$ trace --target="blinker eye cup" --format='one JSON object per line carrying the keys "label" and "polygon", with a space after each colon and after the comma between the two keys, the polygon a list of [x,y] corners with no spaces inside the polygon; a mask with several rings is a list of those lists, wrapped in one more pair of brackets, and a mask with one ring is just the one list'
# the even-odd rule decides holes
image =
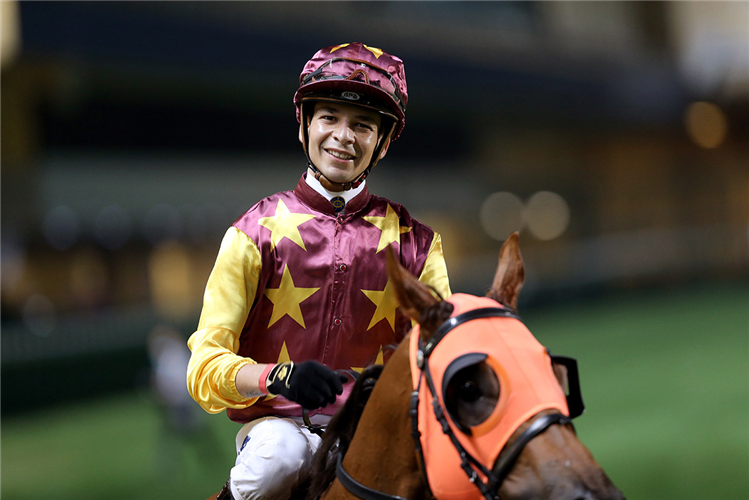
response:
{"label": "blinker eye cup", "polygon": [[[447,412],[455,426],[463,433],[469,436],[478,436],[484,434],[494,426],[501,413],[507,399],[507,381],[499,364],[491,357],[484,353],[473,352],[462,355],[451,362],[445,370],[442,380],[442,396]],[[486,364],[494,375],[499,386],[498,398],[491,412],[480,422],[470,425],[464,424],[451,410],[450,405],[447,401],[447,394],[455,376],[464,369],[481,364]]]}
{"label": "blinker eye cup", "polygon": [[575,418],[581,415],[585,412],[585,407],[582,396],[580,384],[578,368],[576,359],[564,356],[556,355],[550,355],[552,361],[565,367],[567,371],[568,385],[568,389],[566,395],[570,419]]}

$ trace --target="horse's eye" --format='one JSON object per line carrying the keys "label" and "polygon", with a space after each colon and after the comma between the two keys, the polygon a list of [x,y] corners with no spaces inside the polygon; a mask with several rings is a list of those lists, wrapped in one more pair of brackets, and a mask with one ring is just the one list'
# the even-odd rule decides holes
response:
{"label": "horse's eye", "polygon": [[493,369],[485,362],[486,356],[466,355],[457,359],[448,368],[443,379],[443,396],[446,409],[455,424],[465,432],[471,432],[467,429],[483,423],[493,412],[499,400],[500,389],[499,380]]}
{"label": "horse's eye", "polygon": [[476,383],[472,380],[465,380],[460,388],[460,398],[466,401],[471,402],[477,400],[481,395],[480,391]]}

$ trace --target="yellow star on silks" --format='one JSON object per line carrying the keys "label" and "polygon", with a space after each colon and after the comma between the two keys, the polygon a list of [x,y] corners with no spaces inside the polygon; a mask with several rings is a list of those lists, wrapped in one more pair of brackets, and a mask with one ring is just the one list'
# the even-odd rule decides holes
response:
{"label": "yellow star on silks", "polygon": [[266,289],[265,294],[274,305],[268,328],[285,315],[288,315],[304,328],[306,328],[303,316],[300,307],[300,303],[308,298],[320,288],[307,288],[295,287],[288,265],[284,269],[279,289]]}
{"label": "yellow star on silks", "polygon": [[399,226],[399,219],[394,209],[388,203],[385,217],[379,216],[364,216],[363,219],[379,228],[382,231],[376,252],[376,254],[394,242],[399,242],[399,235],[411,231],[412,228],[407,226]]}
{"label": "yellow star on silks", "polygon": [[298,226],[314,218],[314,215],[308,214],[294,213],[290,212],[283,200],[279,199],[276,210],[275,215],[270,217],[263,217],[258,220],[258,224],[267,228],[271,231],[271,252],[275,247],[285,236],[306,251]]}
{"label": "yellow star on silks", "polygon": [[388,281],[383,291],[373,290],[361,290],[377,307],[367,330],[371,329],[376,324],[383,319],[386,319],[394,332],[395,315],[398,304],[390,279]]}
{"label": "yellow star on silks", "polygon": [[[277,364],[290,361],[290,357],[288,351],[285,341],[284,341],[278,357]],[[270,394],[266,396],[265,401],[270,400],[277,396]]]}
{"label": "yellow star on silks", "polygon": [[[383,365],[384,363],[384,357],[382,348],[382,344],[379,348],[376,359],[374,363],[374,365]],[[355,372],[361,373],[364,371],[365,367],[351,367]]]}

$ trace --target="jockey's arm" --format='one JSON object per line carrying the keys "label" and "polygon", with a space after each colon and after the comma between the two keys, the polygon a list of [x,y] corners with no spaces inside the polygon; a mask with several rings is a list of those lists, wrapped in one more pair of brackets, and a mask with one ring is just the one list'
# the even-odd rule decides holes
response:
{"label": "jockey's arm", "polygon": [[260,378],[264,373],[266,369],[269,365],[265,364],[246,364],[239,369],[235,378],[235,386],[240,394],[248,398],[256,398],[266,394],[268,390],[264,391],[260,388]]}
{"label": "jockey's arm", "polygon": [[[261,256],[256,244],[244,233],[231,226],[225,234],[213,269],[207,283],[199,325],[188,341],[188,346],[192,352],[187,373],[187,387],[192,396],[208,413],[217,413],[227,408],[244,408],[256,402],[257,375],[252,383],[248,381],[256,370],[263,371],[265,365],[257,365],[254,360],[237,355],[240,336],[256,294],[261,265]],[[245,368],[241,378],[238,372]]]}

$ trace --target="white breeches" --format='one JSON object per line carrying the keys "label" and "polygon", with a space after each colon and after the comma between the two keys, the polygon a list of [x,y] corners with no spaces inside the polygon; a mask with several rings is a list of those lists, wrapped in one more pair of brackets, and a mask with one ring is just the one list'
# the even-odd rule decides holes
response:
{"label": "white breeches", "polygon": [[290,497],[292,489],[297,484],[299,469],[310,463],[314,453],[321,444],[321,438],[293,419],[273,417],[264,417],[245,424],[237,435],[237,458],[230,474],[230,485],[232,494],[236,500],[286,500]]}

